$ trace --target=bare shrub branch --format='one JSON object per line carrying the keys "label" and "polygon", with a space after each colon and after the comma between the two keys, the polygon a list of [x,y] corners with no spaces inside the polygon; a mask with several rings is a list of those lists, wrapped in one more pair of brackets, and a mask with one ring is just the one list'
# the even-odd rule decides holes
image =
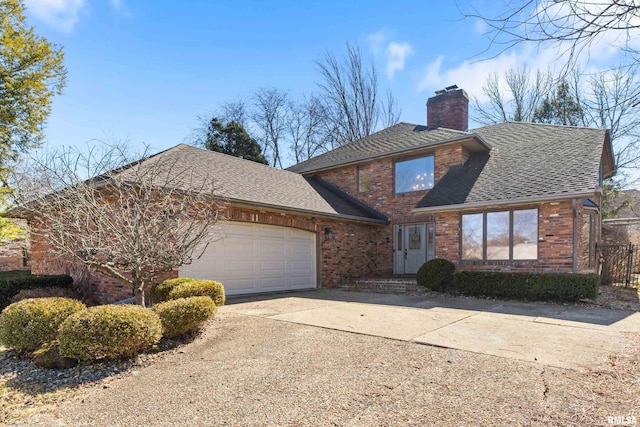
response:
{"label": "bare shrub branch", "polygon": [[152,282],[160,275],[192,262],[200,256],[213,236],[224,205],[214,194],[215,187],[211,178],[197,174],[175,156],[148,156],[146,149],[141,161],[131,162],[129,153],[121,146],[104,146],[85,153],[71,149],[36,159],[29,164],[28,173],[18,177],[20,185],[16,195],[22,214],[29,217],[33,234],[47,241],[57,257],[78,262],[131,285],[138,304],[144,305],[144,286]]}

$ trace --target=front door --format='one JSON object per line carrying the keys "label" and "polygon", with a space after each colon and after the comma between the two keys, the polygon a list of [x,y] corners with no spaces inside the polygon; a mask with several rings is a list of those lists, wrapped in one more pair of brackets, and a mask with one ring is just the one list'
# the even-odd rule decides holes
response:
{"label": "front door", "polygon": [[419,223],[417,224],[400,224],[395,226],[394,231],[394,274],[400,275],[405,274],[415,274],[425,261],[435,258],[435,244],[434,237],[435,225],[432,223]]}

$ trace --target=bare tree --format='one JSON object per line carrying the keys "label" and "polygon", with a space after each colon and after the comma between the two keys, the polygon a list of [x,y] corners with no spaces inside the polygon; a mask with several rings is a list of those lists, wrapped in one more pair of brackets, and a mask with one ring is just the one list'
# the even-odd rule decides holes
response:
{"label": "bare tree", "polygon": [[592,125],[609,129],[616,149],[616,166],[624,172],[632,168],[637,168],[640,160],[640,111],[637,104],[640,97],[640,83],[637,79],[636,74],[631,71],[613,70],[614,71],[600,73],[591,77],[588,84],[589,88],[589,97],[583,101],[587,106],[588,120]]}
{"label": "bare tree", "polygon": [[148,157],[146,151],[142,160],[131,162],[131,157],[122,146],[109,146],[104,149],[93,149],[86,153],[76,150],[68,150],[33,160],[24,174],[16,177],[19,184],[16,196],[19,207],[17,212],[29,218],[33,236],[47,242],[56,256],[63,260],[79,263],[131,285],[137,304],[145,305],[144,285],[152,283],[161,275],[191,262],[200,256],[213,236],[224,204],[214,193],[215,188],[211,179],[192,172],[189,164],[185,164],[174,156],[159,155]]}
{"label": "bare tree", "polygon": [[532,42],[538,44],[550,43],[560,48],[559,57],[566,58],[564,72],[569,72],[580,56],[588,57],[594,43],[611,40],[613,45],[627,56],[627,65],[638,65],[639,52],[635,43],[640,29],[640,5],[637,0],[515,0],[506,3],[506,8],[501,14],[494,16],[487,16],[477,11],[463,14],[467,17],[478,18],[488,26],[487,34],[490,39],[489,51],[494,44],[500,47],[499,54],[521,43]]}
{"label": "bare tree", "polygon": [[254,108],[252,117],[255,125],[261,132],[263,141],[265,148],[271,150],[272,166],[282,168],[282,149],[281,145],[285,134],[289,114],[288,107],[289,105],[287,92],[276,88],[259,89],[254,98]]}
{"label": "bare tree", "polygon": [[328,127],[332,132],[334,145],[340,146],[372,134],[378,129],[378,124],[382,118],[387,126],[396,123],[399,116],[398,105],[389,93],[386,101],[379,98],[377,72],[373,62],[364,63],[359,46],[347,43],[347,56],[341,60],[337,59],[335,55],[327,53],[322,61],[316,62],[322,78],[319,84],[321,98],[325,104],[328,122]]}
{"label": "bare tree", "polygon": [[235,122],[245,129],[247,129],[250,124],[251,112],[249,111],[248,102],[242,98],[236,98],[238,99],[224,102],[221,107],[219,117],[225,122]]}
{"label": "bare tree", "polygon": [[497,123],[507,121],[533,121],[536,109],[549,93],[552,81],[550,73],[538,71],[532,76],[531,70],[523,67],[516,69],[512,68],[506,71],[502,77],[495,73],[490,75],[483,87],[483,91],[489,102],[480,102],[476,97],[473,102],[475,109],[475,120],[483,124]]}
{"label": "bare tree", "polygon": [[301,162],[327,150],[327,142],[328,138],[325,131],[325,109],[318,97],[313,96],[309,97],[304,97],[298,102],[291,102],[289,108],[290,113],[287,125],[287,129],[296,162]]}

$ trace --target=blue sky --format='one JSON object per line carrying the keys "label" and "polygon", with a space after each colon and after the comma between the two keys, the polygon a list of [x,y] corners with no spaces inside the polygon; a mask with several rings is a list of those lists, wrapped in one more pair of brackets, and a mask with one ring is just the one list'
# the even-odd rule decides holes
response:
{"label": "blue sky", "polygon": [[[495,1],[436,1],[356,2],[334,1],[313,2],[297,1],[190,1],[180,2],[129,0],[26,0],[29,23],[35,26],[37,33],[64,47],[69,80],[64,94],[55,98],[47,129],[47,148],[81,145],[92,139],[117,141],[128,140],[133,147],[149,144],[155,151],[168,148],[184,141],[198,124],[197,116],[211,114],[224,102],[241,97],[247,99],[259,88],[272,87],[289,90],[294,97],[315,91],[319,76],[315,63],[327,52],[343,55],[346,41],[359,42],[364,53],[373,57],[378,68],[380,83],[394,92],[402,110],[401,121],[426,123],[425,103],[435,90],[455,83],[482,101],[481,87],[490,72],[501,72],[510,67],[526,64],[545,67],[555,59],[553,51],[524,46],[487,61],[473,62],[488,45],[479,22],[462,18],[460,10],[470,11],[472,7],[494,14]],[[612,54],[603,48],[600,59],[604,61]]]}

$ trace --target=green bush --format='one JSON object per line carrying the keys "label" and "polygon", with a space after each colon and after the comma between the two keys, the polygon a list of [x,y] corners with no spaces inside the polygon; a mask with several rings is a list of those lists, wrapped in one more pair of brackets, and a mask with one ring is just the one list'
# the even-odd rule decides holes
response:
{"label": "green bush", "polygon": [[0,315],[0,340],[5,346],[22,351],[32,351],[51,341],[56,339],[59,325],[71,315],[87,308],[81,302],[67,298],[54,297],[47,298],[26,299],[10,305],[4,309]]}
{"label": "green bush", "polygon": [[445,259],[435,258],[424,263],[418,270],[416,279],[419,286],[427,287],[434,291],[441,292],[445,292],[448,286],[452,284],[454,279],[455,265],[451,262]]}
{"label": "green bush", "polygon": [[122,357],[128,357],[140,352],[153,348],[162,337],[162,326],[159,316],[153,311],[140,306],[122,304],[124,305],[107,305],[91,307],[83,311],[76,313],[65,320],[60,327],[58,337],[60,349],[60,353],[64,356],[81,360],[115,359]]}
{"label": "green bush", "polygon": [[169,294],[175,287],[184,283],[191,283],[197,280],[190,278],[175,278],[163,281],[162,283],[153,285],[150,292],[151,298],[154,303],[157,303],[165,301],[169,299]]}
{"label": "green bush", "polygon": [[10,304],[10,299],[14,296],[21,290],[48,287],[72,288],[73,284],[73,280],[71,276],[67,275],[44,275],[40,276],[32,275],[27,271],[12,271],[0,273],[0,308],[4,307]]}
{"label": "green bush", "polygon": [[209,296],[215,302],[216,306],[222,306],[226,302],[224,287],[220,282],[208,280],[198,280],[191,282],[186,282],[178,285],[169,292],[168,298],[171,300],[195,296]]}
{"label": "green bush", "polygon": [[467,271],[461,271],[454,274],[456,291],[465,295],[483,296],[532,300],[548,300],[575,301],[586,298],[595,298],[600,281],[600,277],[596,274],[546,273],[522,273]]}
{"label": "green bush", "polygon": [[164,336],[168,338],[173,338],[185,335],[198,329],[208,320],[212,318],[215,314],[217,309],[213,300],[207,296],[194,296],[172,300],[155,305],[153,308],[160,318],[162,323]]}
{"label": "green bush", "polygon": [[67,298],[78,299],[76,293],[73,289],[69,288],[51,287],[46,287],[42,288],[25,289],[21,290],[9,300],[13,303],[32,298],[41,298],[60,297]]}

